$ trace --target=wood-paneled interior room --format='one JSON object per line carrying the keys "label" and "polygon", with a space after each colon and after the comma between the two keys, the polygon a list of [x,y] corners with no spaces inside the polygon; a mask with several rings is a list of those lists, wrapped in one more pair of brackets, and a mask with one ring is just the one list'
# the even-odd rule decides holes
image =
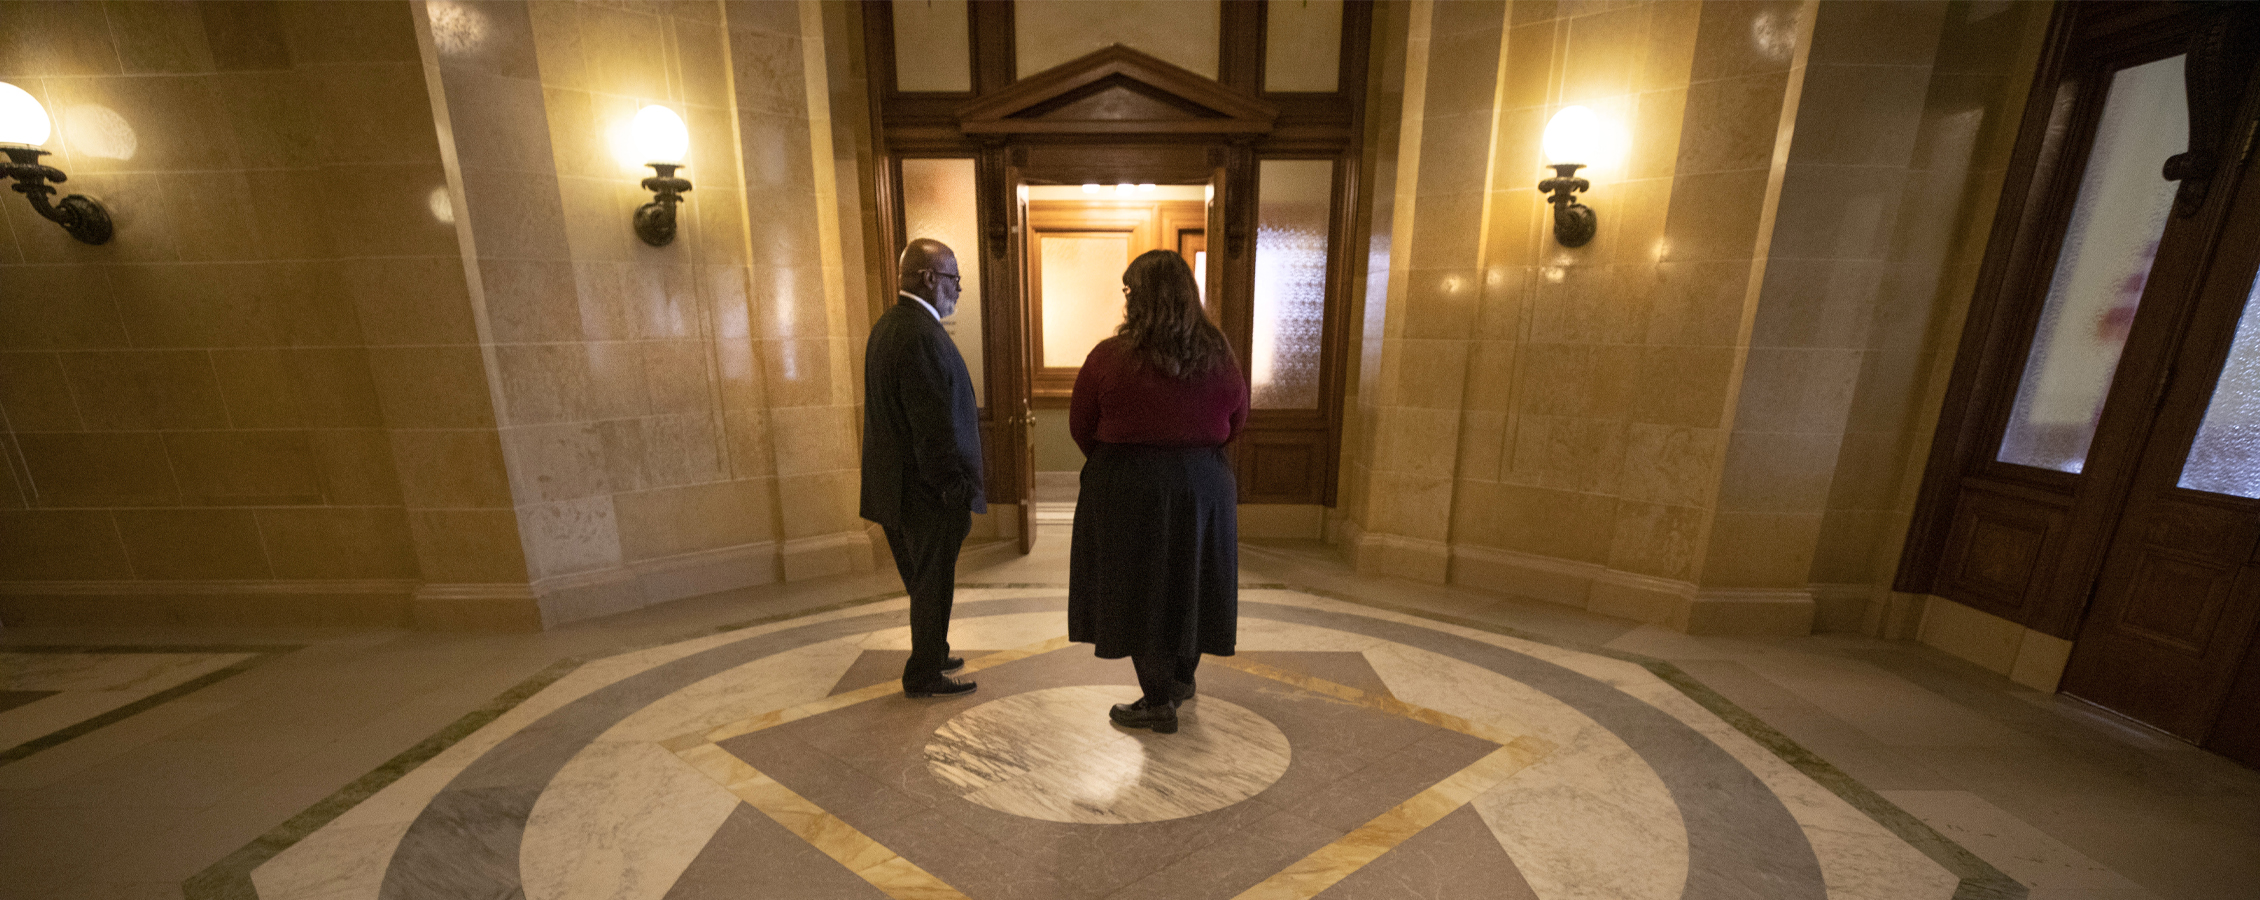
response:
{"label": "wood-paneled interior room", "polygon": [[[2244,900],[2260,882],[2260,90],[2260,3],[2157,0],[0,0],[0,514],[0,899],[403,900],[410,898],[1413,898]],[[1158,540],[1097,526],[1069,416],[1085,360],[1124,324],[1130,260],[1157,249],[1180,257],[1251,401],[1244,425],[1218,451],[1236,492],[1236,651],[1203,655],[1166,732],[1110,717],[1142,694],[1133,664],[1071,639],[1070,608],[1115,589],[1081,557]],[[901,304],[966,366],[985,502],[957,556],[946,652],[974,692],[921,697],[898,550],[865,502],[866,374],[897,363],[866,339]],[[903,298],[905,246],[926,238],[952,250],[956,304]]]}

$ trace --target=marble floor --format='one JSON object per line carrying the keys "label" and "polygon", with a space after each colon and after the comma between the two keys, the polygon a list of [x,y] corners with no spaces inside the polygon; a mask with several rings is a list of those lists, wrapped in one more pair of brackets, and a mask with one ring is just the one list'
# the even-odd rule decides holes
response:
{"label": "marble floor", "polygon": [[1914,645],[1840,635],[1768,640],[1695,638],[1521,598],[1358,576],[1317,543],[1259,542],[1244,546],[1241,654],[1206,659],[1177,735],[1115,728],[1104,707],[1136,695],[1126,661],[1101,661],[1063,639],[1066,527],[1044,526],[1036,553],[963,574],[952,638],[981,690],[965,697],[911,701],[893,683],[908,649],[900,587],[881,574],[729,592],[533,635],[440,634],[368,629],[10,629],[0,632],[0,900],[23,898],[927,898],[2079,898],[2249,898],[2260,879],[2260,774]]}

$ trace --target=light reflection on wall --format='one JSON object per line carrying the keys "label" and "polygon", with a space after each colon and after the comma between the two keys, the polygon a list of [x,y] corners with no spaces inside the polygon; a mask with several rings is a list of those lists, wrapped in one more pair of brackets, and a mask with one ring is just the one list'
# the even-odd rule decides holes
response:
{"label": "light reflection on wall", "polygon": [[131,160],[138,149],[137,133],[122,116],[107,107],[91,104],[67,106],[63,111],[63,131],[72,153],[105,159]]}
{"label": "light reflection on wall", "polygon": [[1770,60],[1777,63],[1788,63],[1795,54],[1799,24],[1797,14],[1766,10],[1754,17],[1751,24],[1751,38],[1753,48]]}
{"label": "light reflection on wall", "polygon": [[435,46],[441,53],[451,56],[459,56],[474,53],[483,47],[490,31],[490,25],[485,13],[471,3],[441,0],[428,4],[429,16]]}
{"label": "light reflection on wall", "polygon": [[455,217],[451,195],[445,186],[432,188],[427,197],[427,206],[435,220],[443,224],[454,225]]}

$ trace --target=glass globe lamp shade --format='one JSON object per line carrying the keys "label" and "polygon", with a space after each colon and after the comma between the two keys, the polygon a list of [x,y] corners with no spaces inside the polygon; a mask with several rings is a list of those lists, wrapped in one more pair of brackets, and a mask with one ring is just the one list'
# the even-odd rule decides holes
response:
{"label": "glass globe lamp shade", "polygon": [[633,138],[638,154],[646,164],[678,166],[682,165],[688,149],[687,127],[679,115],[669,108],[661,105],[650,105],[640,110],[634,118],[631,127]]}
{"label": "glass globe lamp shade", "polygon": [[31,94],[12,84],[0,82],[0,145],[43,146],[51,135],[51,120],[41,104]]}
{"label": "glass globe lamp shade", "polygon": [[1605,152],[1606,126],[1592,110],[1580,105],[1572,105],[1559,110],[1549,122],[1543,134],[1542,147],[1548,165],[1573,164],[1591,166],[1601,162]]}

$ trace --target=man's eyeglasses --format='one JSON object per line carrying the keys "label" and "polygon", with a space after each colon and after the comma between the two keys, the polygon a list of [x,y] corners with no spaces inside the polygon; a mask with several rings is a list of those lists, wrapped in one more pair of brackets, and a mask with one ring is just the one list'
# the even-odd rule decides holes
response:
{"label": "man's eyeglasses", "polygon": [[929,269],[924,271],[938,278],[944,278],[948,279],[954,283],[961,283],[961,276],[957,273],[945,273]]}

